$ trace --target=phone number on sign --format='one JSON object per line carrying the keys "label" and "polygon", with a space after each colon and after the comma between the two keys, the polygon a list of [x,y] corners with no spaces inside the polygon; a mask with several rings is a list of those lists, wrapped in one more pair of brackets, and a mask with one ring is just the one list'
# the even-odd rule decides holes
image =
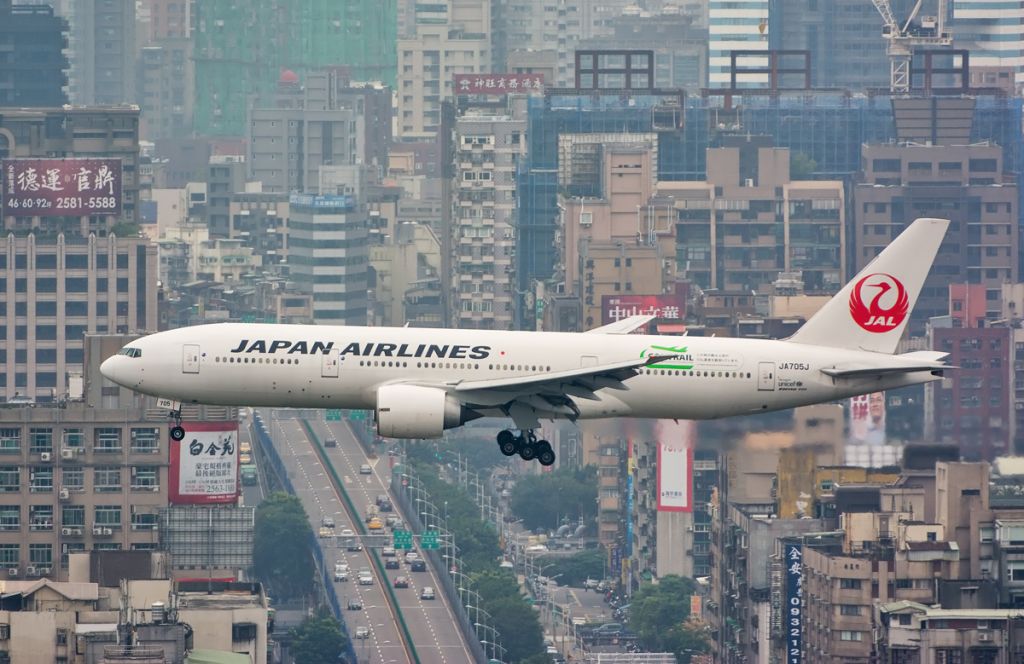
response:
{"label": "phone number on sign", "polygon": [[59,197],[53,200],[44,198],[29,198],[21,199],[17,198],[7,201],[6,205],[7,209],[15,209],[34,210],[38,209],[95,210],[102,210],[113,209],[117,207],[117,198],[112,196],[90,196],[88,197]]}

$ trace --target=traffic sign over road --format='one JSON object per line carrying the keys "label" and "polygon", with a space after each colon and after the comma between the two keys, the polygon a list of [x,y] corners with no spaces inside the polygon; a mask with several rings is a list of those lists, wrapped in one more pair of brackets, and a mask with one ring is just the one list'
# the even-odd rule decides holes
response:
{"label": "traffic sign over road", "polygon": [[342,418],[341,411],[336,409],[331,409],[326,411],[326,421],[341,421]]}
{"label": "traffic sign over road", "polygon": [[395,530],[393,533],[393,545],[395,549],[403,549],[407,550],[413,548],[413,540],[411,531],[405,530]]}
{"label": "traffic sign over road", "polygon": [[439,534],[437,530],[425,530],[421,536],[421,546],[424,550],[437,549],[439,548]]}

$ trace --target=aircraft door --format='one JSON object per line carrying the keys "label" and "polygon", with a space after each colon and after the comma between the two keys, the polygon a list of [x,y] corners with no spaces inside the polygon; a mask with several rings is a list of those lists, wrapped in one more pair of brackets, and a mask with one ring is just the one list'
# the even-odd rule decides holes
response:
{"label": "aircraft door", "polygon": [[337,378],[339,375],[339,351],[331,351],[322,355],[322,371],[321,376],[325,378]]}
{"label": "aircraft door", "polygon": [[200,346],[196,344],[185,344],[183,347],[183,373],[194,374],[198,374],[200,370]]}
{"label": "aircraft door", "polygon": [[760,362],[758,365],[758,391],[775,391],[775,362]]}

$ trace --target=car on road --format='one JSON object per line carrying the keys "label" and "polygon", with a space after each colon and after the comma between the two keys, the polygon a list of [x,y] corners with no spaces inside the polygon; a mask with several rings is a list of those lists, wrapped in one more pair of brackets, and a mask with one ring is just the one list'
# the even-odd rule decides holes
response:
{"label": "car on road", "polygon": [[355,638],[360,639],[365,639],[369,638],[369,631],[368,627],[364,626],[358,626],[355,631]]}
{"label": "car on road", "polygon": [[239,456],[239,465],[251,464],[252,462],[251,454],[246,452],[241,452]]}
{"label": "car on road", "polygon": [[385,560],[385,569],[392,569],[396,570],[401,568],[399,560],[396,558],[390,558]]}
{"label": "car on road", "polygon": [[625,629],[621,623],[616,623],[605,623],[593,630],[593,635],[596,636],[611,637],[620,636],[625,633]]}
{"label": "car on road", "polygon": [[333,577],[335,582],[347,582],[349,579],[349,573],[347,569],[342,570],[336,568]]}
{"label": "car on road", "polygon": [[411,572],[427,572],[425,561],[420,559],[416,559],[409,563]]}
{"label": "car on road", "polygon": [[337,440],[332,438],[329,438],[324,440],[324,446],[328,448],[332,448],[337,447]]}
{"label": "car on road", "polygon": [[543,544],[535,544],[527,547],[525,551],[532,553],[542,553],[550,551],[547,546]]}
{"label": "car on road", "polygon": [[367,527],[370,530],[378,530],[383,529],[384,525],[382,520],[376,517],[374,517],[368,522]]}
{"label": "car on road", "polygon": [[352,552],[358,552],[363,550],[361,542],[357,538],[353,537],[348,539],[346,543],[346,547],[347,551]]}
{"label": "car on road", "polygon": [[395,529],[401,526],[401,520],[397,515],[393,514],[388,514],[385,518],[385,525],[389,528]]}
{"label": "car on road", "polygon": [[584,588],[587,590],[597,590],[600,583],[600,581],[596,579],[592,579],[588,577],[584,583]]}
{"label": "car on road", "polygon": [[360,598],[356,596],[349,598],[347,606],[348,610],[359,611],[357,610],[362,610],[363,606],[362,602]]}
{"label": "car on road", "polygon": [[360,466],[359,473],[362,475],[368,475],[372,474],[372,467],[368,464],[363,464]]}
{"label": "car on road", "polygon": [[252,449],[250,442],[246,441],[241,441],[239,445],[239,449],[240,453],[247,454],[251,454]]}
{"label": "car on road", "polygon": [[379,508],[381,512],[389,513],[393,511],[393,507],[390,500],[385,500],[379,503]]}
{"label": "car on road", "polygon": [[392,558],[396,557],[396,549],[393,547],[383,547],[381,553],[382,556],[386,558]]}
{"label": "car on road", "polygon": [[321,526],[318,531],[318,536],[321,538],[326,538],[331,537],[334,533],[332,529],[327,527]]}
{"label": "car on road", "polygon": [[429,586],[426,586],[421,590],[420,597],[421,600],[435,600],[435,593],[433,588]]}
{"label": "car on road", "polygon": [[354,531],[348,528],[345,528],[340,531],[339,536],[342,537],[354,537],[355,535]]}
{"label": "car on road", "polygon": [[335,526],[335,522],[333,518],[329,516],[323,516],[321,522],[321,526],[333,529]]}
{"label": "car on road", "polygon": [[373,577],[368,573],[366,574],[359,574],[358,581],[359,585],[373,585]]}
{"label": "car on road", "polygon": [[413,550],[409,550],[405,555],[405,559],[407,563],[411,563],[419,558],[419,554]]}
{"label": "car on road", "polygon": [[409,588],[409,581],[408,577],[404,576],[397,576],[394,580],[394,588]]}

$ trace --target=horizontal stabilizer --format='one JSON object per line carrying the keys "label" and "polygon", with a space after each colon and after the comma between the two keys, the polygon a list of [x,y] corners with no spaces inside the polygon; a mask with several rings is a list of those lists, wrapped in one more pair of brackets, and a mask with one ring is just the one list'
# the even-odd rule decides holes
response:
{"label": "horizontal stabilizer", "polygon": [[940,362],[949,354],[940,352],[928,351],[917,351],[893,357],[892,362],[881,366],[864,363],[841,363],[834,366],[822,369],[822,373],[835,378],[852,378],[910,373],[937,371],[957,368]]}

